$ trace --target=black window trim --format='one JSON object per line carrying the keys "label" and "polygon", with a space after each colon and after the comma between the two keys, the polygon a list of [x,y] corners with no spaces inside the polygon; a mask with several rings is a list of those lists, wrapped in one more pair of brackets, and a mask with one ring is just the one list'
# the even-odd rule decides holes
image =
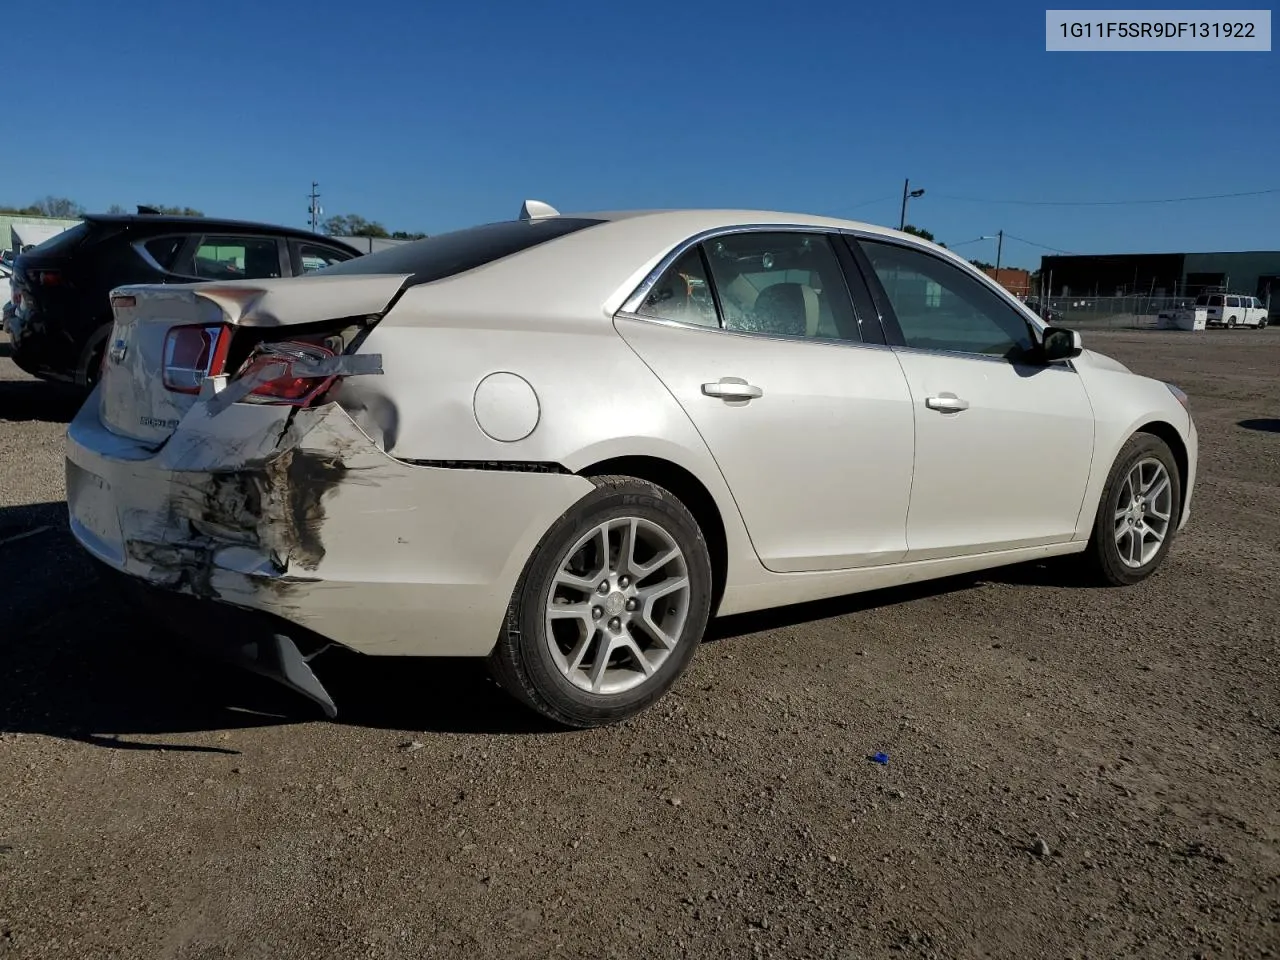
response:
{"label": "black window trim", "polygon": [[[725,335],[750,337],[761,340],[860,348],[889,349],[894,345],[888,342],[880,318],[875,312],[865,316],[860,305],[859,290],[870,299],[861,277],[852,276],[846,261],[841,255],[843,245],[838,238],[848,230],[827,225],[787,223],[774,224],[755,223],[716,227],[694,234],[676,245],[662,257],[616,311],[615,318],[635,320],[693,330],[717,332]],[[860,340],[821,338],[766,333],[726,328],[717,284],[711,274],[705,246],[711,240],[742,233],[800,233],[823,236],[828,239],[844,280],[846,294],[860,331],[864,330],[864,322],[878,324],[871,330],[880,334],[880,340]],[[718,327],[643,315],[639,311],[652,289],[683,256],[696,246],[699,252],[716,307]]]}
{"label": "black window trim", "polygon": [[[973,278],[979,280],[1026,324],[1033,344],[1041,343],[1043,327],[1029,319],[1025,307],[1014,297],[984,274],[950,260],[919,244],[893,237],[862,231],[845,231],[847,237],[863,272],[865,281],[871,290],[879,308],[882,321],[891,334],[890,341],[895,348],[914,352],[1008,364],[1018,366],[1039,365],[1016,361],[1007,357],[960,350],[952,350],[930,347],[915,347],[907,344],[895,312],[866,252],[861,245],[864,240],[907,249],[928,256],[963,272],[967,270]],[[1068,368],[1074,370],[1074,365],[1066,364]]]}

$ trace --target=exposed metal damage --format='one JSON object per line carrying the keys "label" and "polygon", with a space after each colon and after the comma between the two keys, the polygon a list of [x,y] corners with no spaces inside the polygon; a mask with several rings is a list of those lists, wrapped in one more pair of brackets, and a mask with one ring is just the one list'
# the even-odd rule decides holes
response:
{"label": "exposed metal damage", "polygon": [[130,558],[148,565],[153,579],[163,578],[165,586],[203,598],[236,602],[242,590],[221,588],[215,572],[228,567],[244,570],[250,586],[273,592],[278,601],[286,601],[292,587],[317,580],[313,575],[325,556],[323,533],[326,497],[343,482],[378,483],[373,476],[354,477],[344,458],[353,454],[358,439],[340,436],[328,419],[339,409],[332,406],[281,413],[280,429],[265,431],[275,441],[265,453],[247,458],[233,470],[183,471],[171,475],[167,500],[135,536],[126,528],[124,544]]}

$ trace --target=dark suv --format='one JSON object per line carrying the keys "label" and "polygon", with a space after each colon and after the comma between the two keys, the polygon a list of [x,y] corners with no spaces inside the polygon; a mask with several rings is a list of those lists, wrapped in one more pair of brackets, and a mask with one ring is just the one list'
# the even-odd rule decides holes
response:
{"label": "dark suv", "polygon": [[361,255],[354,247],[299,229],[237,221],[140,213],[136,215],[88,215],[81,223],[22,254],[15,262],[11,283],[14,308],[8,322],[13,360],[24,370],[38,377],[92,387],[98,377],[113,318],[108,295],[117,286],[135,283],[186,283],[215,280],[249,280],[299,275]]}

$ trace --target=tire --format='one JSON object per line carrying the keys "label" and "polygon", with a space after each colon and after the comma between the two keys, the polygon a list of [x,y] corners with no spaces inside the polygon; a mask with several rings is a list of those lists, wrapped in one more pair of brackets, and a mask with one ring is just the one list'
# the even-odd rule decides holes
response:
{"label": "tire", "polygon": [[1228,320],[1227,325],[1229,329],[1235,329],[1237,325],[1237,317],[1232,317]]}
{"label": "tire", "polygon": [[[621,475],[592,478],[596,487],[555,522],[534,551],[514,591],[502,634],[488,660],[492,677],[511,695],[561,727],[586,728],[618,722],[641,713],[665,694],[688,666],[703,636],[710,614],[712,575],[708,545],[693,515],[674,495],[653,483]],[[686,586],[666,595],[644,599],[644,591],[658,584],[674,584],[684,579]],[[633,537],[632,563],[622,561],[622,545]],[[679,555],[646,573],[644,567],[674,551]],[[602,562],[601,529],[609,541],[611,559]],[[612,649],[602,668],[597,658],[607,639]],[[566,615],[552,619],[548,611],[563,606]],[[608,593],[598,590],[607,581]]]}
{"label": "tire", "polygon": [[[1113,586],[1129,586],[1146,579],[1162,564],[1176,535],[1182,504],[1181,482],[1175,459],[1168,445],[1152,434],[1139,433],[1130,438],[1116,458],[1103,491],[1090,540],[1085,557],[1094,574],[1105,584]],[[1151,477],[1154,497],[1148,492],[1149,501],[1140,522],[1153,532],[1142,534],[1143,526],[1129,526],[1130,517],[1120,517],[1120,511],[1128,505],[1133,511],[1130,478],[1141,463],[1144,477]],[[1160,488],[1156,464],[1161,468],[1168,481],[1167,491]],[[1162,534],[1156,549],[1148,555],[1146,546],[1155,545],[1154,532]],[[1167,511],[1168,521],[1161,521],[1158,514]],[[1136,546],[1134,536],[1141,536],[1141,544]]]}

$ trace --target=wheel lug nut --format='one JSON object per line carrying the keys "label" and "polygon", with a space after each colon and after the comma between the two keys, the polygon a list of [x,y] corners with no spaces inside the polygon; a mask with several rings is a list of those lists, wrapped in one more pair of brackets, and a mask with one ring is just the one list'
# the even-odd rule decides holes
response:
{"label": "wheel lug nut", "polygon": [[610,585],[607,579],[600,583],[598,588],[598,592],[603,595],[609,593],[610,589]]}
{"label": "wheel lug nut", "polygon": [[630,581],[628,577],[623,576],[619,578],[618,583],[619,587],[625,588],[629,585]]}
{"label": "wheel lug nut", "polygon": [[592,615],[593,619],[599,620],[603,615],[603,610],[600,606],[596,606],[592,608]]}
{"label": "wheel lug nut", "polygon": [[608,622],[609,628],[614,631],[620,630],[621,626],[621,622],[619,618],[615,617]]}
{"label": "wheel lug nut", "polygon": [[637,601],[633,598],[626,600],[626,611],[635,611],[638,607]]}

